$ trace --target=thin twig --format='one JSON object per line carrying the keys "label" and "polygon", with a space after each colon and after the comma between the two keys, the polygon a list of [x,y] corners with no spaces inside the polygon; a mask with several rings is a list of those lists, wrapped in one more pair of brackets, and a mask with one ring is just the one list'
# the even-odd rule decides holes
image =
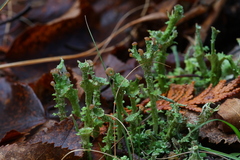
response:
{"label": "thin twig", "polygon": [[0,11],[5,7],[10,0],[5,0],[5,1],[0,7]]}
{"label": "thin twig", "polygon": [[[12,67],[16,67],[30,65],[44,63],[58,61],[62,58],[66,60],[73,59],[95,55],[97,54],[95,51],[95,47],[88,50],[87,51],[72,55],[67,55],[44,58],[40,58],[31,60],[28,60],[16,62],[5,64],[0,65],[0,69]],[[125,30],[130,27],[137,24],[142,22],[154,20],[159,19],[166,19],[167,17],[167,15],[162,13],[152,13],[154,14],[147,15],[138,19],[135,20],[125,25],[115,32],[112,36],[113,37],[109,37],[97,45],[99,49],[100,48],[108,41],[108,39],[112,39],[114,37],[118,35]],[[110,48],[112,49],[116,48],[113,46],[108,48],[103,52],[107,52],[107,49],[110,50]]]}
{"label": "thin twig", "polygon": [[[3,39],[3,44],[6,45],[7,45],[7,40],[8,42],[9,35],[5,34],[8,33],[10,30],[11,24],[9,21],[7,24],[6,22],[4,33],[5,33]],[[7,17],[10,18],[11,18],[13,13],[12,10],[12,1],[9,1],[8,5],[7,6],[8,10],[7,11]]]}
{"label": "thin twig", "polygon": [[31,10],[31,6],[29,5],[27,5],[23,10],[14,16],[9,17],[7,20],[0,22],[0,25],[4,25],[5,24],[13,21],[19,18],[26,13]]}
{"label": "thin twig", "polygon": [[121,18],[118,22],[114,28],[112,32],[108,38],[99,52],[99,54],[94,58],[93,62],[95,63],[100,56],[104,50],[115,36],[114,37],[114,33],[118,30],[120,26],[126,18],[135,12],[143,8],[144,6],[145,5],[140,5],[142,6],[139,6],[135,8],[134,8],[128,12],[122,17]]}

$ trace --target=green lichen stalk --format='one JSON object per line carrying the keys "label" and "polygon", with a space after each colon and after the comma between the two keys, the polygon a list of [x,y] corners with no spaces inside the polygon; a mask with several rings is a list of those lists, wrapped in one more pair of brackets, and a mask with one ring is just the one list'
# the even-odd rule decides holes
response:
{"label": "green lichen stalk", "polygon": [[[180,131],[184,125],[184,118],[180,112],[179,114],[180,106],[185,106],[182,104],[176,103],[176,102],[168,98],[163,96],[159,96],[159,98],[160,98],[171,103],[170,106],[171,104],[172,109],[168,111],[167,110],[165,114],[167,119],[166,121],[166,125],[162,126],[162,128],[166,128],[163,132],[165,132],[164,137],[166,140],[170,141],[171,138],[175,137],[179,137]],[[166,126],[167,124],[167,127]]]}
{"label": "green lichen stalk", "polygon": [[[78,133],[81,137],[83,139],[82,143],[84,148],[85,148],[89,149],[92,145],[90,142],[90,136],[94,137],[94,138],[98,136],[99,134],[99,126],[100,128],[103,124],[105,122],[101,119],[105,116],[103,109],[99,107],[101,106],[100,99],[100,89],[103,85],[107,85],[108,83],[105,79],[100,77],[96,77],[93,70],[93,62],[90,60],[83,62],[78,61],[79,65],[78,65],[82,72],[82,80],[80,84],[83,89],[84,89],[85,93],[85,105],[87,105],[82,108],[81,115],[81,119],[84,123],[84,127],[80,129],[79,129]],[[90,157],[90,151],[89,153],[89,159]]]}
{"label": "green lichen stalk", "polygon": [[151,112],[153,123],[153,130],[156,135],[158,132],[158,114],[156,106],[157,96],[158,93],[153,92],[156,91],[154,87],[154,76],[152,72],[152,67],[153,61],[155,56],[154,55],[155,52],[151,49],[154,42],[149,38],[147,37],[145,38],[146,48],[146,52],[144,53],[142,49],[138,49],[137,51],[137,43],[135,42],[132,44],[133,48],[128,50],[133,53],[130,54],[139,62],[142,67],[144,72],[144,76],[147,84],[147,92],[150,99],[151,107]]}
{"label": "green lichen stalk", "polygon": [[98,107],[101,105],[100,98],[100,89],[103,85],[107,85],[108,83],[106,80],[106,79],[100,77],[96,77],[93,70],[93,62],[89,60],[82,63],[83,62],[78,61],[79,65],[79,67],[82,71],[82,80],[80,86],[84,89],[85,93],[85,102],[86,106],[82,108],[82,113],[80,113],[84,116],[82,119],[85,123],[85,127],[95,127],[99,126],[102,122],[98,121],[98,118],[104,116],[104,111],[100,108]]}
{"label": "green lichen stalk", "polygon": [[[129,81],[122,76],[118,73],[115,73],[113,69],[111,68],[107,68],[106,70],[106,74],[111,78],[113,82],[112,83],[112,91],[113,93],[116,106],[117,119],[118,118],[122,123],[124,119],[123,118],[124,115],[127,115],[126,111],[124,110],[123,101],[124,94],[126,93],[126,88],[130,87],[129,86]],[[124,130],[123,131],[123,127],[117,120],[117,136],[119,141],[122,138]]]}
{"label": "green lichen stalk", "polygon": [[158,80],[158,86],[164,94],[165,91],[166,93],[168,86],[167,88],[166,74],[166,70],[164,65],[166,60],[167,54],[166,52],[168,47],[169,47],[174,43],[174,39],[177,37],[176,24],[183,16],[183,7],[179,5],[176,5],[173,10],[171,15],[169,15],[169,20],[170,21],[166,22],[167,26],[166,30],[164,32],[162,31],[149,31],[150,35],[150,39],[151,38],[154,40],[155,44],[158,48],[157,49],[154,45],[152,49],[156,52],[156,56],[154,60],[156,61],[155,65],[155,69],[157,73],[158,74],[156,79]]}
{"label": "green lichen stalk", "polygon": [[73,85],[69,79],[70,75],[66,68],[64,64],[64,60],[62,58],[61,61],[59,65],[55,69],[51,70],[51,72],[53,76],[55,82],[51,82],[51,85],[54,87],[55,93],[52,95],[55,96],[54,101],[55,99],[56,103],[55,107],[59,109],[59,112],[56,114],[54,115],[58,115],[62,121],[65,117],[66,119],[66,112],[65,107],[66,103],[65,102],[65,98],[69,99],[73,109],[73,114],[74,114],[79,117],[80,117],[80,109],[77,91],[76,89],[73,89]]}
{"label": "green lichen stalk", "polygon": [[[193,57],[189,57],[190,55],[191,54],[187,54],[184,61],[186,67],[183,69],[179,67],[175,68],[175,70],[173,73],[169,73],[178,76],[182,74],[185,74],[194,75],[196,76],[191,78],[187,77],[176,79],[171,80],[178,83],[189,83],[192,81],[196,81],[195,86],[198,86],[198,88],[206,87],[211,83],[212,83],[214,87],[219,81],[221,79],[229,79],[235,77],[236,77],[240,74],[240,70],[238,62],[232,58],[232,55],[225,55],[224,53],[220,53],[216,52],[215,45],[216,38],[219,31],[212,27],[211,45],[210,49],[210,53],[204,53],[209,51],[209,48],[207,46],[203,46],[200,34],[200,31],[201,27],[196,24],[195,43],[194,47],[190,47],[190,49],[193,48],[194,52]],[[207,60],[209,60],[211,68],[209,69],[207,66]]]}
{"label": "green lichen stalk", "polygon": [[210,76],[210,81],[214,86],[217,85],[220,79],[223,78],[225,79],[225,77],[231,74],[233,74],[236,78],[240,73],[240,68],[236,65],[237,63],[233,61],[232,55],[226,55],[222,53],[217,53],[215,47],[215,43],[217,34],[221,32],[217,30],[213,27],[212,27],[211,46],[211,52],[205,55],[208,60],[209,60],[211,65]]}
{"label": "green lichen stalk", "polygon": [[205,57],[204,50],[202,42],[200,35],[200,31],[201,27],[200,26],[196,24],[196,28],[195,43],[195,49],[194,56],[196,59],[199,66],[199,68],[201,72],[200,71],[201,75],[201,76],[205,77],[208,76],[208,69],[206,65],[205,60],[204,61]]}
{"label": "green lichen stalk", "polygon": [[[108,128],[107,134],[106,135],[103,139],[102,142],[105,143],[105,146],[101,148],[101,151],[106,152],[110,154],[112,153],[111,150],[112,144],[114,141],[114,136],[113,136],[114,134],[113,125],[114,127],[113,122],[110,122]],[[107,157],[105,158],[108,160],[111,158]]]}
{"label": "green lichen stalk", "polygon": [[126,93],[128,96],[130,100],[131,106],[131,113],[125,120],[130,123],[130,130],[133,135],[135,135],[137,131],[137,126],[138,128],[141,118],[142,117],[138,114],[140,114],[140,109],[139,111],[136,103],[137,96],[138,96],[140,92],[139,83],[139,79],[141,79],[141,77],[137,75],[137,79],[134,81],[130,81],[130,85],[128,86],[132,86],[127,88]]}
{"label": "green lichen stalk", "polygon": [[221,69],[219,69],[219,66],[221,66],[221,62],[222,63],[220,59],[219,59],[215,49],[215,43],[217,34],[221,32],[220,31],[215,29],[213,26],[212,28],[211,45],[211,55],[208,56],[209,59],[211,64],[211,72],[210,79],[211,83],[215,86],[219,81],[221,76]]}

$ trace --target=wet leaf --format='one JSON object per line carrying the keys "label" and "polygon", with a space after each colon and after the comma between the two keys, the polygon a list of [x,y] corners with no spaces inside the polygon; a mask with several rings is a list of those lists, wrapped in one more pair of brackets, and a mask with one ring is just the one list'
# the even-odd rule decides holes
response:
{"label": "wet leaf", "polygon": [[6,133],[12,130],[15,130],[19,132],[26,132],[30,130],[32,128],[44,123],[46,121],[45,117],[44,110],[41,103],[36,96],[33,91],[28,85],[24,84],[16,83],[12,84],[8,82],[3,78],[0,78],[0,87],[2,94],[1,92],[0,103],[0,129],[1,127],[0,134],[0,139],[2,139]]}
{"label": "wet leaf", "polygon": [[[45,23],[53,20],[65,14],[72,6],[76,0],[46,0],[41,2],[33,1],[29,3],[29,4],[33,8],[26,14],[26,18],[34,22],[43,23]],[[27,5],[28,5],[28,4],[24,4]],[[26,1],[25,3],[27,3]]]}
{"label": "wet leaf", "polygon": [[[16,61],[36,58],[45,57],[56,55],[63,55],[77,53],[70,48],[66,46],[71,43],[78,44],[83,44],[84,47],[86,47],[86,39],[90,39],[88,34],[85,30],[80,27],[85,28],[84,15],[89,15],[89,19],[91,16],[87,13],[93,13],[90,4],[85,0],[78,0],[74,6],[73,4],[73,9],[78,10],[73,15],[73,17],[70,16],[63,18],[59,21],[58,21],[43,25],[37,25],[30,28],[23,33],[15,39],[9,50],[6,54],[6,59],[9,61]],[[82,39],[85,34],[87,36],[84,40]],[[80,40],[79,37],[83,37]]]}
{"label": "wet leaf", "polygon": [[[24,132],[22,132],[22,133],[15,130],[10,130],[12,131],[7,132],[3,138],[1,139],[0,144],[4,144],[6,142],[12,141],[19,140],[19,138],[24,138],[24,135],[28,134]],[[21,141],[24,139],[20,140]]]}
{"label": "wet leaf", "polygon": [[45,73],[47,74],[43,74],[40,79],[39,79],[33,83],[30,84],[30,85],[39,99],[42,103],[44,105],[45,105],[53,100],[52,94],[54,93],[54,89],[50,84],[52,80],[53,82],[53,78],[51,74],[49,73]]}
{"label": "wet leaf", "polygon": [[[1,45],[7,46],[11,45],[15,38],[24,31],[28,28],[32,26],[37,23],[45,23],[50,21],[62,15],[71,7],[75,0],[66,0],[68,1],[60,0],[46,0],[42,1],[23,1],[15,3],[8,3],[8,5],[4,7],[0,14],[1,14],[0,21],[0,39],[4,41],[0,42]],[[9,11],[15,13],[9,15]],[[3,29],[7,27],[8,28],[7,30]],[[63,3],[64,1],[64,5],[62,5]]]}

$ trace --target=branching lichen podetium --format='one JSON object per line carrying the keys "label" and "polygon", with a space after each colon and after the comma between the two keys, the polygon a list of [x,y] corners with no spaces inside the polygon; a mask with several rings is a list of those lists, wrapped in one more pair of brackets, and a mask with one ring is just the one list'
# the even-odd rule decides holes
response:
{"label": "branching lichen podetium", "polygon": [[51,70],[51,72],[53,76],[55,82],[51,82],[51,85],[54,87],[55,93],[52,95],[56,97],[53,99],[57,102],[56,103],[55,107],[59,109],[59,112],[56,114],[54,115],[58,115],[60,118],[60,120],[64,120],[62,119],[66,118],[65,103],[65,98],[69,99],[70,103],[72,104],[73,112],[77,117],[80,117],[80,108],[78,96],[77,91],[76,89],[73,89],[73,85],[69,79],[70,75],[66,68],[64,64],[64,60],[62,58],[61,61],[59,65],[55,69]]}
{"label": "branching lichen podetium", "polygon": [[179,5],[175,5],[173,10],[171,14],[170,16],[169,14],[169,20],[170,21],[166,22],[167,26],[166,30],[164,32],[162,31],[149,31],[150,35],[150,38],[152,38],[154,42],[152,49],[153,52],[156,52],[154,56],[154,61],[156,61],[156,63],[154,63],[155,69],[157,73],[157,77],[156,78],[158,81],[158,86],[161,90],[162,93],[165,93],[167,90],[168,89],[166,79],[166,70],[164,65],[166,60],[167,54],[166,52],[168,47],[172,45],[174,42],[174,40],[177,36],[176,26],[177,21],[183,17],[183,7]]}
{"label": "branching lichen podetium", "polygon": [[131,113],[125,120],[130,123],[130,130],[132,135],[134,135],[136,134],[137,128],[140,122],[141,118],[140,113],[140,109],[139,111],[136,103],[136,98],[139,94],[140,92],[140,88],[139,80],[143,77],[141,77],[138,75],[136,75],[137,79],[135,81],[131,81],[129,82],[131,87],[128,87],[126,91],[126,93],[128,96],[130,100],[131,104]]}
{"label": "branching lichen podetium", "polygon": [[204,50],[202,42],[200,35],[200,31],[201,27],[200,26],[196,24],[195,42],[195,46],[194,50],[195,48],[194,56],[196,59],[198,63],[201,75],[199,75],[205,77],[209,75],[208,70],[204,59],[205,57]]}
{"label": "branching lichen podetium", "polygon": [[[224,74],[224,70],[226,70],[228,71],[228,75],[232,73],[235,77],[239,75],[240,74],[240,70],[234,62],[233,63],[232,55],[226,55],[222,53],[216,53],[215,46],[216,37],[219,32],[220,34],[220,31],[216,30],[213,26],[212,28],[211,45],[211,52],[208,54],[206,54],[207,59],[209,60],[211,65],[210,78],[210,82],[215,86],[219,81],[222,76],[227,76],[225,75]],[[226,61],[228,61],[228,63],[223,63]]]}
{"label": "branching lichen podetium", "polygon": [[[124,109],[123,102],[123,97],[126,92],[126,88],[129,87],[129,81],[122,76],[118,73],[115,73],[113,69],[114,68],[108,68],[106,69],[106,73],[113,82],[112,83],[112,90],[114,97],[115,102],[114,102],[116,105],[116,109],[117,117],[122,123],[123,121],[123,115],[127,115],[127,114]],[[122,136],[124,131],[123,128],[119,122],[117,122],[118,126],[117,127],[117,132],[118,140],[120,140]]]}
{"label": "branching lichen podetium", "polygon": [[132,49],[129,49],[131,56],[135,58],[140,64],[142,67],[144,72],[144,76],[147,84],[147,91],[150,99],[151,107],[151,112],[153,123],[153,128],[154,134],[158,135],[158,114],[156,106],[157,96],[157,95],[161,94],[153,91],[158,91],[160,90],[155,90],[154,85],[154,79],[152,71],[152,65],[154,57],[154,53],[152,49],[152,44],[154,43],[150,38],[146,37],[145,39],[146,47],[146,52],[144,53],[142,49],[138,49],[137,51],[137,44],[135,41],[132,45]]}
{"label": "branching lichen podetium", "polygon": [[[80,113],[84,116],[80,119],[85,122],[85,127],[92,127],[96,129],[98,129],[95,127],[99,127],[103,122],[97,118],[104,116],[104,112],[102,108],[99,108],[100,104],[101,106],[100,99],[100,89],[103,85],[107,85],[108,83],[105,78],[97,77],[95,75],[93,69],[93,62],[89,60],[88,61],[82,62],[78,61],[79,65],[78,65],[82,72],[82,80],[80,86],[84,89],[85,93],[85,102],[86,106],[82,108],[82,113]],[[96,133],[98,132],[93,132]]]}

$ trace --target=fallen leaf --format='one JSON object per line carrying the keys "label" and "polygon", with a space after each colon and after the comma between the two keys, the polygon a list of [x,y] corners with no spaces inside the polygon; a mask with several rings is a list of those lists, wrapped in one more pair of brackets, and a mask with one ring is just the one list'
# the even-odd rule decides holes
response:
{"label": "fallen leaf", "polygon": [[[103,138],[102,134],[101,136],[98,136],[98,137],[94,139],[92,143],[93,143],[93,145],[92,149],[95,150],[101,151],[101,147],[105,146],[104,145],[102,142]],[[91,155],[92,155],[92,159],[95,160],[101,160],[99,159],[104,160],[105,160],[105,158],[104,154],[99,153],[95,152],[92,152]]]}
{"label": "fallen leaf", "polygon": [[3,138],[1,139],[0,144],[4,144],[6,142],[7,143],[8,142],[15,141],[16,143],[16,140],[21,141],[25,140],[24,139],[24,137],[27,133],[22,132],[22,133],[15,130],[10,130],[12,131],[7,132]]}
{"label": "fallen leaf", "polygon": [[[194,97],[193,95],[194,93],[194,81],[190,84],[181,85],[177,84],[171,84],[168,92],[162,95],[180,104],[186,105],[184,106],[179,106],[182,108],[197,112],[201,112],[203,110],[197,105],[202,105],[208,103],[213,103],[221,101],[227,98],[230,98],[236,96],[240,91],[240,76],[237,77],[237,78],[230,82],[230,83],[226,84],[226,80],[222,80],[214,87],[211,85],[206,89],[198,95]],[[169,110],[171,109],[170,102],[161,99],[157,101],[157,107],[160,111],[162,109],[165,110]],[[146,99],[146,100],[139,104],[139,105],[144,106],[150,101],[150,99]]]}
{"label": "fallen leaf", "polygon": [[[185,108],[189,110],[197,112],[201,112],[202,109],[196,105],[194,104],[188,104],[189,101],[193,98],[194,90],[194,82],[190,83],[192,84],[186,84],[182,85],[176,84],[171,84],[169,89],[167,93],[166,93],[162,95],[180,104],[182,104],[184,105],[179,107],[184,108]],[[170,102],[162,99],[159,99],[157,102],[157,106],[158,110],[171,110]],[[145,106],[150,100],[149,98],[141,102],[140,104],[141,106]],[[148,108],[146,111],[149,110]]]}
{"label": "fallen leaf", "polygon": [[[61,55],[72,54],[77,53],[68,47],[66,45],[73,42],[77,44],[85,44],[81,46],[87,47],[86,46],[87,41],[91,43],[89,35],[85,30],[84,14],[89,16],[90,19],[94,12],[93,12],[89,3],[85,0],[77,0],[76,2],[78,7],[72,6],[77,9],[79,14],[75,15],[75,17],[71,17],[67,19],[63,19],[59,21],[48,24],[42,25],[37,25],[28,29],[23,33],[15,39],[9,50],[6,54],[6,59],[9,61],[15,61],[45,57],[56,55]],[[87,37],[83,38],[84,34]],[[81,39],[78,38],[81,37]]]}
{"label": "fallen leaf", "polygon": [[215,122],[211,122],[203,126],[200,130],[199,136],[204,139],[205,138],[207,138],[210,143],[213,143],[218,144],[222,142],[229,145],[235,143],[240,143],[240,141],[236,135],[237,134],[231,134],[225,133],[220,130],[217,127],[217,123],[219,122],[213,121]]}
{"label": "fallen leaf", "polygon": [[[82,145],[80,144],[81,140],[80,136],[77,136],[76,133],[73,121],[71,120],[73,119],[66,119],[58,123],[56,123],[52,126],[46,130],[43,130],[37,133],[28,140],[29,145],[30,144],[34,144],[40,142],[42,143],[53,144],[55,148],[56,147],[67,148],[68,150],[81,149],[82,149]],[[83,151],[82,151],[75,152],[74,156],[83,156]],[[79,126],[80,127],[84,124],[80,123]]]}
{"label": "fallen leaf", "polygon": [[230,82],[231,83],[226,84],[226,80],[220,80],[218,84],[214,87],[212,87],[212,84],[206,89],[193,99],[188,102],[188,104],[204,104],[210,102],[214,103],[222,100],[233,96],[239,93],[240,91],[240,86],[239,88],[240,82],[240,76],[238,76],[238,77]]}
{"label": "fallen leaf", "polygon": [[[113,68],[115,72],[119,73],[123,72],[126,66],[125,63],[121,62],[118,58],[111,54],[106,54],[108,55],[103,55],[103,59],[104,63],[105,66]],[[105,71],[105,69],[103,67],[101,62],[99,61],[94,65],[94,69],[96,76],[101,77],[107,78]]]}
{"label": "fallen leaf", "polygon": [[[53,144],[49,144],[39,143],[28,145],[30,144],[21,143],[19,144],[15,143],[10,145],[0,147],[0,159],[3,160],[3,159],[6,160],[59,160],[65,156],[71,150],[61,148],[59,147],[54,147],[54,145]],[[77,160],[83,157],[76,156],[72,153],[73,154],[69,154],[64,160]]]}
{"label": "fallen leaf", "polygon": [[11,83],[6,81],[4,78],[0,78],[0,87],[1,91],[0,102],[0,129],[1,127],[0,134],[0,140],[4,137],[6,133],[12,130],[15,130],[19,132],[26,132],[32,129],[32,128],[44,123],[46,121],[45,116],[44,110],[41,103],[36,96],[33,91],[29,86],[25,84],[15,83],[11,84]]}
{"label": "fallen leaf", "polygon": [[54,89],[50,84],[52,80],[53,82],[53,78],[50,72],[49,73],[43,74],[40,79],[39,79],[33,83],[31,83],[29,84],[39,99],[42,103],[44,105],[48,104],[49,102],[53,100],[53,96],[51,95],[54,93]]}
{"label": "fallen leaf", "polygon": [[[4,7],[0,14],[1,14],[0,19],[0,28],[1,26],[0,33],[1,45],[7,45],[7,46],[11,45],[15,38],[24,31],[28,28],[33,26],[38,23],[45,23],[50,21],[60,16],[66,12],[71,7],[75,0],[46,0],[42,1],[22,1],[18,3],[13,2],[8,4],[9,7]],[[3,28],[8,28],[9,31],[7,31]],[[11,12],[14,14],[9,14],[9,12]],[[8,24],[6,23],[9,22]]]}
{"label": "fallen leaf", "polygon": [[56,19],[57,18],[63,15],[65,15],[72,6],[77,0],[47,0],[40,2],[35,1],[29,2],[25,2],[30,4],[32,8],[26,15],[26,18],[34,22],[42,23],[46,23]]}
{"label": "fallen leaf", "polygon": [[[223,103],[221,104],[219,108],[218,115],[221,116],[222,119],[230,123],[239,129],[240,129],[240,99],[236,98],[232,98],[234,99],[228,99]],[[218,128],[225,132],[233,132],[233,130],[228,126],[225,123],[219,122]]]}

